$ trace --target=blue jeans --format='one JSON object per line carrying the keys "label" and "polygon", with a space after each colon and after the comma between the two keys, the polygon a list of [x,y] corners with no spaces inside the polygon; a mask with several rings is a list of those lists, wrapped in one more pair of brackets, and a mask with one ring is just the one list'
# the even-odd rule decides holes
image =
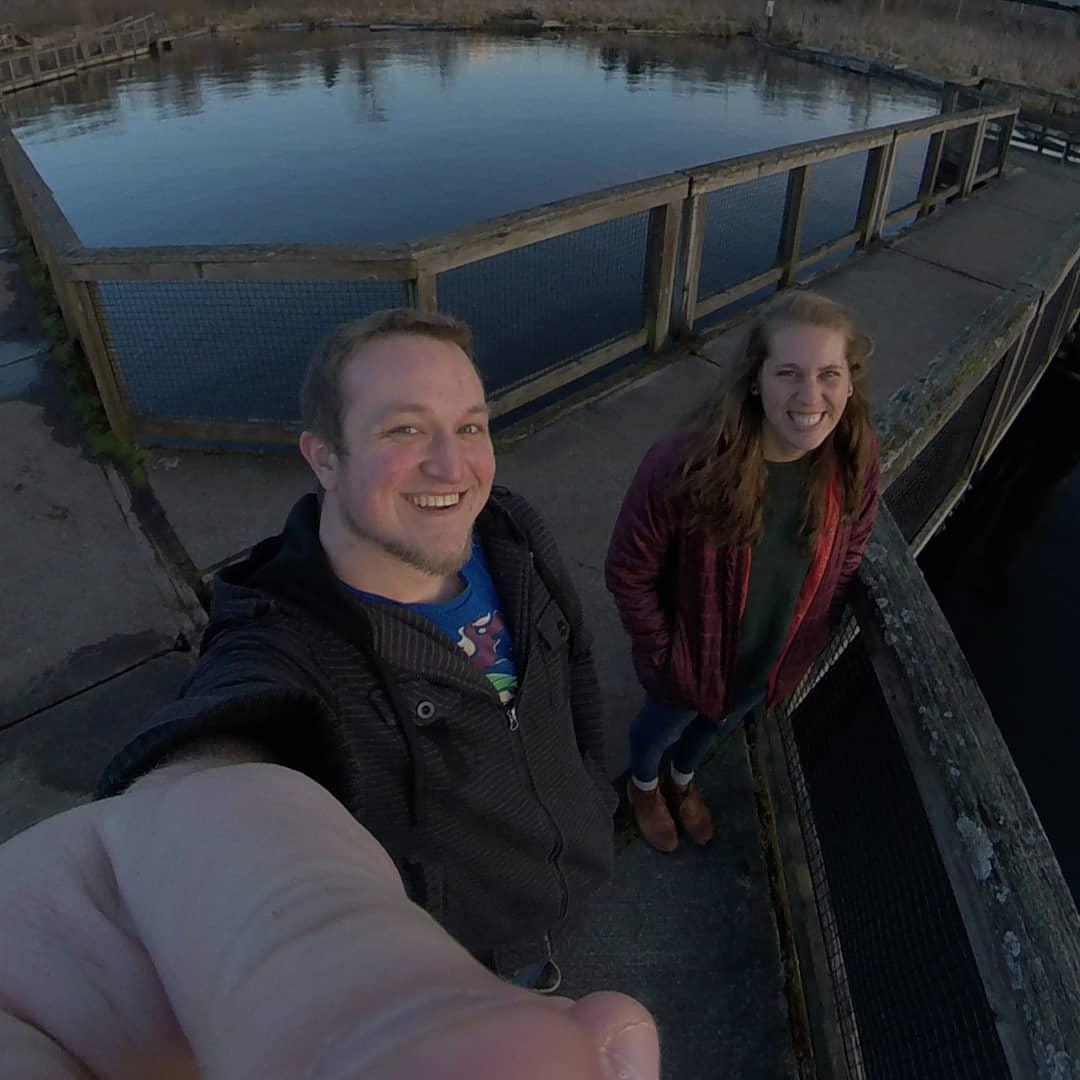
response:
{"label": "blue jeans", "polygon": [[734,730],[765,697],[763,692],[739,698],[720,724],[704,717],[695,710],[658,701],[647,694],[644,705],[632,722],[630,729],[630,754],[632,775],[639,781],[647,783],[657,779],[662,755],[671,747],[670,762],[681,773],[692,774],[715,739]]}

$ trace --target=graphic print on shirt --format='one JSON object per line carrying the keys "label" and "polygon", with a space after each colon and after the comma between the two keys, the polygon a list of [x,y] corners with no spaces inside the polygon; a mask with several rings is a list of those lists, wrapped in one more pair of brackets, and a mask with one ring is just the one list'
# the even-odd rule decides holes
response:
{"label": "graphic print on shirt", "polygon": [[501,701],[505,706],[513,700],[517,687],[517,677],[512,657],[509,631],[499,610],[493,610],[473,620],[458,629],[458,646],[487,677],[498,692]]}

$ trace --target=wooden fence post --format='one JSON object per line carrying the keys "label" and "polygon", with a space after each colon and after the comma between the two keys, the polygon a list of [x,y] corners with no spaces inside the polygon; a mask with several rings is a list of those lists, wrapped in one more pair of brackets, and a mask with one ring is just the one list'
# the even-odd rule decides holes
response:
{"label": "wooden fence post", "polygon": [[686,338],[692,334],[695,320],[705,236],[708,194],[692,194],[684,202],[680,241],[679,265],[683,267],[683,275],[673,317],[673,328],[676,338]]}
{"label": "wooden fence post", "polygon": [[424,312],[438,312],[437,291],[437,274],[426,271],[420,270],[415,278],[407,282],[407,290],[408,306]]}
{"label": "wooden fence post", "polygon": [[793,281],[798,265],[805,219],[805,209],[809,193],[809,185],[812,166],[808,165],[790,169],[776,263],[782,268],[779,286],[784,288]]}
{"label": "wooden fence post", "polygon": [[669,343],[675,280],[679,247],[680,218],[683,211],[683,199],[654,207],[650,212],[644,281],[644,302],[647,339],[646,349],[653,354],[663,351]]}
{"label": "wooden fence post", "polygon": [[68,287],[75,300],[80,341],[94,377],[107,418],[115,434],[124,441],[132,438],[133,422],[132,410],[122,390],[106,343],[106,338],[99,321],[98,310],[92,290],[97,286],[87,282],[69,282]]}
{"label": "wooden fence post", "polygon": [[961,198],[970,195],[977,175],[986,128],[986,120],[984,116],[974,124],[967,159],[964,166],[961,190],[960,194]]}
{"label": "wooden fence post", "polygon": [[1008,154],[1019,114],[1013,113],[1001,121],[1001,143],[999,157],[996,176],[1000,177],[1004,174]]}

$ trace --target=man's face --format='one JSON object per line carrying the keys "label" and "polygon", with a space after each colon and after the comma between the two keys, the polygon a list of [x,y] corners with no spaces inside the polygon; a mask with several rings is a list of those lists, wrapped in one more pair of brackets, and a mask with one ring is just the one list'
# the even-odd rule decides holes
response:
{"label": "man's face", "polygon": [[483,388],[466,354],[454,344],[416,335],[397,335],[366,343],[342,371],[344,455],[338,455],[324,488],[353,544],[372,546],[425,573],[440,577],[458,572],[470,556],[473,525],[490,494],[495,468]]}

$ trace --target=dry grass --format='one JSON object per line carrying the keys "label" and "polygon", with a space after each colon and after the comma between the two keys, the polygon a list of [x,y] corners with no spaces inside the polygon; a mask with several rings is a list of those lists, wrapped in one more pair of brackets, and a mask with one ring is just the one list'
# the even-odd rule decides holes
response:
{"label": "dry grass", "polygon": [[[1080,17],[1027,8],[1023,20],[1017,18],[1018,6],[999,0],[778,0],[774,34],[781,39],[906,62],[911,67],[939,75],[977,74],[1067,92],[1080,93]],[[280,0],[268,3],[233,0],[0,0],[0,22],[11,21],[30,32],[43,33],[76,25],[91,26],[154,9],[178,28],[215,25],[225,29],[243,29],[280,21],[339,19],[381,20],[406,19],[437,20],[478,27],[493,15],[523,8],[512,0]],[[530,0],[528,10],[540,18],[560,20],[574,26],[642,29],[728,36],[740,31],[762,32],[764,0]]]}

